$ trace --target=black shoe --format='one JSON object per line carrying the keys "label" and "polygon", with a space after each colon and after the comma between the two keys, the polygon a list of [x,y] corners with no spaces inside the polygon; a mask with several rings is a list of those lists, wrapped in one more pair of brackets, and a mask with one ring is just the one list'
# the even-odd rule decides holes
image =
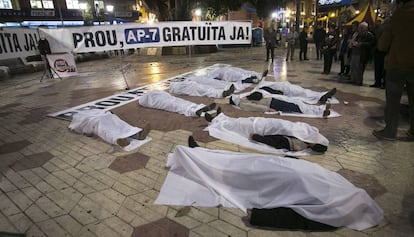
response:
{"label": "black shoe", "polygon": [[116,142],[119,146],[124,147],[128,146],[130,144],[130,140],[129,142],[128,138],[119,138],[121,139],[117,139]]}
{"label": "black shoe", "polygon": [[385,135],[385,131],[384,129],[382,130],[375,130],[371,133],[380,140],[383,140],[392,141],[396,140],[396,138],[392,136],[390,136],[386,134]]}
{"label": "black shoe", "polygon": [[323,114],[323,118],[328,118],[328,117],[330,114],[330,110],[331,104],[326,104],[325,110],[324,110]]}
{"label": "black shoe", "polygon": [[231,84],[230,88],[227,90],[223,91],[222,95],[223,97],[224,98],[234,93],[235,89],[235,88],[234,84]]}
{"label": "black shoe", "polygon": [[205,119],[209,122],[211,122],[214,118],[211,114],[207,113],[205,113]]}
{"label": "black shoe", "polygon": [[222,113],[221,107],[218,107],[217,109],[216,116],[220,114],[221,113]]}
{"label": "black shoe", "polygon": [[137,139],[140,140],[144,140],[147,136],[149,133],[151,129],[151,125],[150,124],[146,124],[143,129],[140,133],[138,133]]}
{"label": "black shoe", "polygon": [[235,105],[234,100],[233,102],[232,97],[230,97],[229,100],[229,104],[234,105]]}
{"label": "black shoe", "polygon": [[216,103],[211,103],[211,104],[200,109],[196,111],[196,115],[200,117],[203,112],[206,112],[212,110],[216,107]]}
{"label": "black shoe", "polygon": [[370,86],[370,87],[379,88],[381,87],[381,85],[375,84],[371,85]]}
{"label": "black shoe", "polygon": [[306,58],[303,60],[307,61],[310,59]]}
{"label": "black shoe", "polygon": [[319,103],[323,104],[327,103],[325,102],[334,95],[336,94],[336,88],[334,88],[332,89],[325,94],[320,98]]}
{"label": "black shoe", "polygon": [[190,148],[199,147],[198,143],[196,142],[193,136],[189,136],[188,141],[188,145]]}

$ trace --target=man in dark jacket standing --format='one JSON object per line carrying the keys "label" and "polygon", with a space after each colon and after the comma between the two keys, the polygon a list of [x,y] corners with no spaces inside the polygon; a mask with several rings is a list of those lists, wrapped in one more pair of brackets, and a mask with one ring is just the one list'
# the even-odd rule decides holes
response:
{"label": "man in dark jacket standing", "polygon": [[334,25],[330,25],[328,34],[326,34],[325,41],[323,46],[322,49],[324,53],[324,66],[322,74],[329,74],[331,70],[334,54],[336,53],[338,42],[338,38],[336,33],[335,32],[335,27]]}
{"label": "man in dark jacket standing", "polygon": [[321,50],[325,40],[326,31],[324,29],[321,24],[318,24],[313,34],[313,39],[315,44],[316,50],[317,60],[322,59],[322,54]]}
{"label": "man in dark jacket standing", "polygon": [[[299,35],[300,50],[299,57],[301,61],[304,60],[310,60],[307,57],[307,49],[308,45],[307,34],[307,30],[308,29],[304,28],[303,29]],[[302,56],[303,54],[303,58]]]}
{"label": "man in dark jacket standing", "polygon": [[386,89],[385,128],[381,130],[372,132],[377,138],[387,140],[396,140],[399,121],[399,116],[400,100],[405,87],[406,88],[409,103],[410,123],[410,128],[403,140],[410,141],[414,141],[414,49],[413,45],[414,31],[410,30],[414,21],[414,0],[400,1],[401,6],[395,11],[389,22],[384,24],[384,30],[378,42],[378,50],[387,52],[385,61],[386,75]]}
{"label": "man in dark jacket standing", "polygon": [[364,22],[361,22],[358,27],[358,32],[355,39],[351,40],[350,45],[352,49],[351,56],[351,80],[353,84],[359,85],[363,85],[363,76],[367,62],[369,61],[372,54],[372,50],[375,44],[375,40],[373,34],[368,31],[368,23]]}
{"label": "man in dark jacket standing", "polygon": [[269,54],[273,63],[274,60],[274,49],[276,45],[276,33],[272,26],[266,29],[264,33],[264,39],[266,43],[266,61],[270,60],[269,59]]}

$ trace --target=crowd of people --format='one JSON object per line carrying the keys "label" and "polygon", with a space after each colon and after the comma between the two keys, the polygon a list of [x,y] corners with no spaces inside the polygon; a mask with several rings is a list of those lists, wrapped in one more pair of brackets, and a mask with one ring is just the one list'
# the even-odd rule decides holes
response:
{"label": "crowd of people", "polygon": [[[315,45],[316,53],[316,60],[324,60],[322,74],[330,74],[334,60],[340,62],[340,70],[338,74],[340,81],[351,83],[358,86],[363,86],[365,69],[367,64],[372,62],[374,67],[374,83],[369,87],[386,89],[385,128],[377,131],[373,131],[373,135],[382,140],[396,140],[398,131],[400,100],[405,91],[408,97],[410,120],[410,128],[403,140],[414,141],[414,87],[413,83],[414,75],[414,48],[409,41],[413,38],[413,31],[407,30],[414,19],[414,0],[409,0],[398,1],[399,5],[391,18],[387,18],[383,22],[376,20],[374,24],[370,25],[366,22],[353,21],[351,25],[345,25],[339,28],[333,24],[328,25],[328,32],[322,24],[317,24],[312,35],[312,39]],[[308,32],[305,26],[298,35],[296,26],[288,29],[286,36],[286,61],[293,61],[296,46],[300,47],[299,60],[309,60],[307,56],[308,40]],[[274,30],[272,25],[265,33],[265,38],[268,51],[272,51],[272,62],[273,60],[273,44],[269,44]]]}
{"label": "crowd of people", "polygon": [[[312,35],[312,39],[315,45],[316,56],[316,60],[323,60],[324,64],[322,74],[330,74],[333,62],[340,61],[340,70],[337,74],[344,80],[346,80],[356,85],[362,85],[363,81],[363,77],[366,65],[371,61],[375,64],[375,83],[370,86],[385,89],[384,52],[379,51],[376,46],[378,40],[382,32],[383,26],[380,21],[376,21],[375,26],[370,26],[365,22],[354,21],[351,25],[344,25],[341,30],[335,24],[329,24],[327,32],[322,24],[317,24]],[[308,30],[305,26],[299,33],[295,27],[291,27],[286,34],[287,51],[286,56],[286,61],[293,61],[295,57],[295,48],[299,47],[299,61],[309,60],[308,53],[308,42],[310,38],[308,34]],[[280,42],[277,38],[276,32],[272,26],[265,29],[264,36],[267,51],[266,56],[266,61],[274,59],[274,49]]]}

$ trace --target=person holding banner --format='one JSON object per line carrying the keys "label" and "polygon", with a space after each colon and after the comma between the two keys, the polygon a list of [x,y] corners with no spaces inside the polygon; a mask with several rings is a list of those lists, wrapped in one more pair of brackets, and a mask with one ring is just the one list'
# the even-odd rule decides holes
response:
{"label": "person holding banner", "polygon": [[48,41],[43,34],[40,34],[40,38],[38,42],[38,49],[43,61],[44,61],[45,65],[45,74],[46,72],[48,73],[50,78],[54,77],[53,76],[50,65],[49,64],[47,59],[47,55],[52,53],[51,52],[50,45]]}

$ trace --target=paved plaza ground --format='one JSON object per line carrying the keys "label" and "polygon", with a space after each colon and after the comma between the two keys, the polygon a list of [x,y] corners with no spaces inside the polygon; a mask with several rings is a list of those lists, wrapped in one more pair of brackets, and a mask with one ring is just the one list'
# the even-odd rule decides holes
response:
{"label": "paved plaza ground", "polygon": [[[203,118],[187,118],[182,115],[142,108],[135,101],[112,111],[128,122],[139,127],[149,122],[153,125],[149,135],[152,141],[133,151],[126,152],[97,138],[80,135],[68,130],[69,121],[52,118],[45,115],[125,91],[126,86],[120,69],[129,64],[125,76],[131,89],[146,85],[218,63],[228,64],[250,70],[261,72],[268,66],[265,61],[265,49],[261,47],[220,49],[217,53],[192,55],[146,56],[136,54],[113,57],[78,63],[79,76],[62,79],[46,79],[41,82],[42,72],[20,75],[0,81],[0,232],[24,233],[28,236],[109,236],[146,236],[237,237],[306,236],[310,237],[325,236],[414,236],[414,143],[380,141],[371,135],[372,130],[384,126],[383,113],[386,91],[368,86],[374,83],[372,65],[368,65],[363,86],[355,86],[338,79],[339,64],[335,63],[330,75],[321,74],[324,62],[315,60],[314,51],[309,51],[311,61],[298,61],[298,50],[293,61],[285,62],[285,49],[277,49],[275,61],[266,80],[286,80],[304,87],[316,90],[326,90],[336,87],[338,91],[335,97],[342,102],[332,108],[343,115],[338,118],[324,119],[289,117],[270,115],[265,116],[305,122],[317,127],[331,143],[326,154],[301,157],[342,175],[355,185],[365,189],[384,210],[384,218],[379,226],[361,232],[342,227],[332,232],[315,232],[268,230],[254,228],[245,225],[241,218],[245,215],[241,210],[221,207],[209,208],[191,207],[190,211],[182,216],[175,217],[181,206],[162,206],[153,204],[167,175],[166,157],[177,144],[186,145],[189,134],[193,135],[204,147],[242,152],[251,150],[209,137],[207,132],[202,131],[208,124]],[[238,114],[222,100],[214,100],[222,106],[224,113],[232,113],[241,116],[264,116],[260,113]],[[408,128],[408,117],[402,114],[399,134],[403,135]],[[196,102],[214,102],[213,98],[181,97]]]}

